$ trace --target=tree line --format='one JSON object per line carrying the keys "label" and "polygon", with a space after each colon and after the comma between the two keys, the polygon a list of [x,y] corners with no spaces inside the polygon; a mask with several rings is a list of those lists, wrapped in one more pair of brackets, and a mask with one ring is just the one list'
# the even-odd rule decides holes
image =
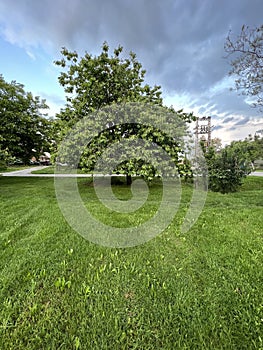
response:
{"label": "tree line", "polygon": [[[86,52],[83,57],[79,57],[78,52],[72,52],[65,48],[61,50],[62,58],[54,63],[62,69],[58,79],[60,84],[64,89],[66,97],[66,105],[54,119],[49,118],[43,113],[48,107],[45,101],[26,92],[23,85],[14,81],[8,83],[0,74],[0,167],[19,157],[26,164],[34,155],[37,159],[43,151],[50,151],[55,155],[60,144],[69,130],[86,115],[101,111],[108,106],[114,106],[125,103],[141,103],[159,108],[167,112],[171,121],[180,120],[185,126],[180,137],[174,137],[168,136],[161,130],[148,125],[132,123],[127,123],[120,125],[112,123],[107,129],[101,132],[88,144],[79,161],[79,166],[87,172],[93,170],[97,160],[103,153],[106,147],[126,138],[141,138],[147,139],[161,147],[167,152],[177,167],[180,176],[190,180],[193,176],[191,165],[183,148],[183,136],[188,124],[195,120],[194,114],[176,110],[163,104],[161,86],[151,86],[145,83],[145,72],[135,53],[131,52],[127,57],[123,57],[123,47],[117,47],[111,56],[108,44],[104,42],[100,55],[94,56]],[[235,141],[220,150],[215,147],[203,148],[208,168],[210,188],[215,191],[228,192],[235,191],[240,185],[244,177],[252,170],[254,161],[262,156],[262,138],[256,137],[250,137],[242,141]],[[236,88],[244,93],[254,97],[253,104],[262,107],[262,91],[263,77],[262,72],[263,26],[252,30],[247,27],[242,27],[241,33],[234,43],[230,35],[226,38],[225,49],[228,54],[238,54],[232,62],[232,69],[230,73],[237,75]],[[153,165],[134,156],[118,165],[115,170],[120,173],[126,174],[128,184],[131,184],[131,176],[140,175],[150,182],[158,173]]]}

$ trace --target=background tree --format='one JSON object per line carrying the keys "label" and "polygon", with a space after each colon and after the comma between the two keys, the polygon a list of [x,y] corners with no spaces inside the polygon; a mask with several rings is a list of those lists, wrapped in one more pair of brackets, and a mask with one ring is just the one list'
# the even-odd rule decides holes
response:
{"label": "background tree", "polygon": [[23,85],[13,81],[9,83],[5,81],[2,75],[0,75],[0,148],[2,155],[6,155],[4,160],[8,160],[8,157],[13,157],[21,159],[24,163],[28,163],[32,156],[38,156],[41,151],[47,151],[49,146],[50,138],[49,132],[50,126],[50,121],[45,118],[42,113],[41,110],[48,108],[44,100],[40,100],[40,97],[35,97],[29,92],[25,92]]}
{"label": "background tree", "polygon": [[256,156],[254,160],[253,159],[253,163],[255,167],[255,168],[259,168],[263,170],[263,137],[258,135],[255,135],[254,137],[254,141],[255,147],[257,151],[256,152]]}
{"label": "background tree", "polygon": [[10,155],[6,149],[4,150],[0,148],[0,171],[3,170],[5,170],[7,168],[7,164],[8,164],[14,161],[16,159],[14,158]]}
{"label": "background tree", "polygon": [[232,141],[230,146],[234,149],[235,149],[237,153],[239,153],[240,157],[244,163],[253,168],[254,168],[254,164],[256,160],[261,159],[263,156],[263,139],[256,136],[253,138],[250,134],[248,137],[243,140],[236,141]]}
{"label": "background tree", "polygon": [[[67,102],[66,108],[62,110],[58,117],[68,129],[85,116],[106,106],[123,103],[140,102],[153,105],[162,106],[162,102],[160,86],[151,87],[144,83],[144,79],[146,71],[142,69],[142,65],[137,61],[135,53],[131,52],[128,58],[122,58],[121,55],[123,48],[119,46],[110,57],[109,46],[105,42],[102,47],[102,53],[98,56],[93,56],[87,53],[81,59],[76,52],[70,52],[64,47],[61,52],[64,58],[55,62],[59,66],[67,71],[60,74],[59,81],[64,88],[66,94]],[[114,142],[119,141],[124,138],[139,137],[144,138],[148,138],[160,145],[168,147],[170,154],[173,154],[174,160],[178,163],[178,154],[182,149],[177,140],[167,139],[159,130],[153,130],[148,126],[137,125],[133,123],[128,123],[120,125],[116,125],[109,120],[110,125],[108,129],[98,135],[88,146],[84,152],[80,161],[80,166],[87,171],[93,170],[97,160],[105,148]],[[128,185],[131,181],[131,176],[139,173],[144,175],[148,179],[152,179],[155,173],[153,167],[137,159],[129,159],[129,161],[122,163],[116,171],[126,174]],[[192,114],[183,113],[183,111],[176,112],[171,108],[167,108],[167,112],[186,121],[191,121],[193,118]],[[181,165],[182,170],[189,173],[190,167],[184,169]]]}
{"label": "background tree", "polygon": [[232,39],[230,31],[225,43],[225,51],[234,58],[231,62],[232,70],[231,68],[230,75],[238,76],[235,81],[236,89],[246,95],[252,97],[252,106],[262,109],[263,105],[263,24],[259,27],[255,28],[251,28],[247,26],[243,26],[240,33],[236,38]]}
{"label": "background tree", "polygon": [[213,138],[211,141],[211,144],[213,148],[214,148],[216,152],[219,152],[222,148],[222,140],[220,138],[216,137],[217,138]]}

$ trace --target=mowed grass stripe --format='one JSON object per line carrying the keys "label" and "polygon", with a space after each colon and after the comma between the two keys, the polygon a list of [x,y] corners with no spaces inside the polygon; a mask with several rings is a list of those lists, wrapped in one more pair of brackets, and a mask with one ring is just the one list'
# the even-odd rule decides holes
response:
{"label": "mowed grass stripe", "polygon": [[[262,227],[263,213],[261,204],[263,179],[247,178],[241,192],[225,195],[209,193],[205,207],[197,222],[187,234],[181,234],[178,225],[182,221],[187,209],[191,193],[189,185],[183,185],[182,203],[175,219],[163,233],[146,244],[134,248],[118,249],[101,247],[86,241],[68,226],[57,205],[54,190],[53,179],[0,178],[1,193],[0,212],[1,231],[0,282],[0,349],[245,349],[262,349],[262,314],[263,310],[262,283]],[[95,212],[96,200],[92,187],[80,178],[79,182],[83,199],[90,198]],[[151,190],[151,201],[146,209],[157,206],[161,188],[156,185]],[[130,197],[129,189],[120,186],[113,189],[123,199]],[[109,211],[101,211],[101,205],[97,203],[100,219],[109,220]],[[117,225],[119,218],[111,214],[112,224]],[[11,231],[15,234],[8,244],[6,240]]]}

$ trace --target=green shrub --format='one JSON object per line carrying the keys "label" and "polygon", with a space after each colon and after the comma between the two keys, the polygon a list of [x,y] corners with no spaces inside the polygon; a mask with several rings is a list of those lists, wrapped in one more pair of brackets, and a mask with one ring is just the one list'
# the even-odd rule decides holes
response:
{"label": "green shrub", "polygon": [[236,192],[242,184],[242,180],[252,171],[251,164],[248,160],[244,159],[243,155],[234,148],[230,146],[227,146],[223,149],[217,153],[211,147],[206,153],[205,152],[208,166],[209,178],[209,187],[212,191],[216,192],[227,193],[232,192]]}

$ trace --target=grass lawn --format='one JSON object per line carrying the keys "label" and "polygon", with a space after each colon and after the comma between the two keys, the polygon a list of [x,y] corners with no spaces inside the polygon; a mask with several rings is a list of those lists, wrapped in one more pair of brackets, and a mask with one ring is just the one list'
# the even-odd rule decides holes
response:
{"label": "grass lawn", "polygon": [[54,166],[49,166],[43,169],[40,169],[32,171],[32,174],[54,174]]}
{"label": "grass lawn", "polygon": [[[51,165],[52,166],[45,167],[47,168],[32,171],[32,174],[54,174],[54,171],[55,167]],[[71,172],[70,169],[69,169],[65,167],[65,169],[64,170],[62,166],[61,169],[60,173],[66,172],[64,173],[69,173]],[[77,169],[77,173],[80,174],[84,174],[85,172],[80,169]]]}
{"label": "grass lawn", "polygon": [[0,173],[3,173],[17,171],[27,169],[32,167],[34,166],[26,166],[20,165],[22,166],[17,165],[19,166],[9,166],[6,168],[0,168]]}
{"label": "grass lawn", "polygon": [[[0,182],[0,272],[0,349],[66,349],[117,349],[186,349],[263,349],[263,177],[248,177],[240,192],[224,195],[216,193],[209,193],[204,209],[197,222],[187,234],[181,234],[177,224],[183,220],[191,193],[190,185],[184,185],[180,210],[171,225],[160,235],[146,244],[134,248],[118,249],[101,247],[87,241],[70,228],[59,210],[54,191],[53,178],[9,178],[1,177]],[[127,218],[118,216],[104,208],[97,202],[93,187],[84,179],[79,179],[79,187],[84,200],[88,198],[96,215],[113,225],[126,224]],[[151,202],[149,208],[157,208],[162,188],[157,184],[151,188]],[[114,188],[116,195],[123,199],[130,197],[129,190],[123,185]]]}

